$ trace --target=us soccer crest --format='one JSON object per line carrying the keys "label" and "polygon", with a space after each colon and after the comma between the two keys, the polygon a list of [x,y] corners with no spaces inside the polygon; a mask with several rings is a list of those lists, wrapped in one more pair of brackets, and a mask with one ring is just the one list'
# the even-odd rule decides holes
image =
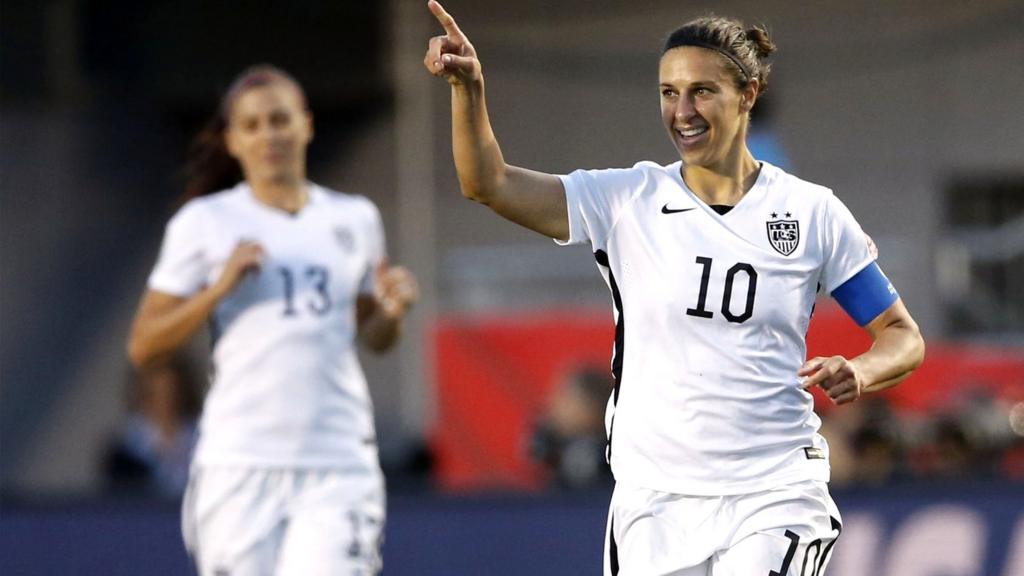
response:
{"label": "us soccer crest", "polygon": [[353,252],[355,245],[355,241],[353,233],[347,227],[341,226],[334,227],[334,236],[339,245],[344,251],[349,253]]}
{"label": "us soccer crest", "polygon": [[785,256],[792,254],[798,245],[800,239],[799,222],[795,220],[775,220],[777,221],[767,222],[767,233],[770,244],[776,251]]}

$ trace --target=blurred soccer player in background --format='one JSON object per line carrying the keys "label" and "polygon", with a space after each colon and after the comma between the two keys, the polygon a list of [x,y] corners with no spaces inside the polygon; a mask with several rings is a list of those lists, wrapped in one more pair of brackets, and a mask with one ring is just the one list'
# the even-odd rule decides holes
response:
{"label": "blurred soccer player in background", "polygon": [[605,435],[603,420],[605,404],[614,384],[608,370],[587,366],[569,371],[551,394],[544,410],[532,427],[529,443],[530,456],[544,467],[553,485],[562,488],[583,488],[603,484],[610,475],[604,459]]}
{"label": "blurred soccer player in background", "polygon": [[[488,119],[480,61],[469,39],[437,2],[428,3],[446,33],[430,40],[423,65],[451,85],[454,159],[463,194],[512,221],[566,244],[589,243],[613,297],[616,332],[612,370],[616,382],[607,410],[608,458],[616,480],[608,517],[605,574],[637,576],[725,576],[823,574],[842,522],[828,491],[828,451],[808,388],[818,385],[839,405],[898,383],[923,361],[924,345],[916,324],[872,257],[865,234],[843,203],[828,189],[801,180],[750,154],[746,141],[750,111],[767,85],[768,57],[776,50],[766,31],[723,18],[699,18],[670,34],[659,63],[662,120],[681,160],[665,166],[643,161],[628,169],[583,171],[559,177],[506,164]],[[837,356],[806,359],[805,335],[819,286],[834,297],[874,340],[869,350],[854,358]]]}
{"label": "blurred soccer player in background", "polygon": [[384,479],[379,465],[371,401],[355,348],[357,339],[374,351],[388,350],[399,336],[403,317],[418,295],[415,280],[405,268],[388,265],[379,210],[366,198],[332,191],[306,180],[306,150],[313,137],[313,123],[302,88],[290,75],[267,65],[246,70],[228,89],[214,118],[196,140],[189,167],[186,203],[171,220],[131,331],[128,354],[138,367],[163,361],[207,323],[213,335],[213,380],[201,417],[199,437],[183,507],[183,534],[201,575],[374,574],[380,569],[379,543],[385,518]]}

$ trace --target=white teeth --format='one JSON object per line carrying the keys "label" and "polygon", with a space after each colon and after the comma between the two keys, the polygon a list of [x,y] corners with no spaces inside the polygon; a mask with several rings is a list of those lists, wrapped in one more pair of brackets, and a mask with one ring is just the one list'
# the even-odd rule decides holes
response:
{"label": "white teeth", "polygon": [[684,137],[693,137],[702,134],[709,129],[706,127],[701,127],[699,128],[694,128],[679,130],[677,131]]}

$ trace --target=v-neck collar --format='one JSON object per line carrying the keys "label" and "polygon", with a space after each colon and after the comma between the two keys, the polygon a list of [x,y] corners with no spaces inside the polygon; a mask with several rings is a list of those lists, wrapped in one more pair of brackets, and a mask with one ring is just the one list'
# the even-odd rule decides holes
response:
{"label": "v-neck collar", "polygon": [[727,213],[720,214],[698,196],[686,183],[682,175],[682,161],[678,161],[669,166],[671,175],[677,183],[696,205],[700,206],[708,213],[718,218],[727,218],[731,215],[737,213],[742,207],[755,202],[747,199],[754,195],[760,195],[764,193],[769,177],[769,171],[773,168],[768,162],[758,161],[760,167],[758,175],[753,185]]}
{"label": "v-neck collar", "polygon": [[250,204],[254,206],[261,212],[290,221],[295,221],[300,219],[318,199],[320,191],[317,185],[308,181],[306,182],[307,192],[308,196],[305,203],[301,209],[294,213],[272,206],[263,202],[256,197],[251,187],[247,183],[243,181],[239,185]]}

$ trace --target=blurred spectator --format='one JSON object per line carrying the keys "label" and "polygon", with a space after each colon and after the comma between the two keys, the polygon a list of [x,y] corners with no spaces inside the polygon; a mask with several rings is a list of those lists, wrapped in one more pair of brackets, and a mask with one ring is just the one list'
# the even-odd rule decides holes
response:
{"label": "blurred spectator", "polygon": [[853,439],[853,447],[856,461],[853,481],[858,484],[870,486],[880,486],[891,482],[899,476],[901,456],[901,449],[893,435],[881,429],[870,427],[864,427],[856,433]]}
{"label": "blurred spectator", "polygon": [[983,383],[965,383],[961,394],[952,400],[946,410],[940,413],[923,413],[895,410],[884,395],[867,397],[840,410],[823,409],[821,432],[829,442],[833,484],[837,486],[879,486],[895,482],[929,480],[952,481],[989,480],[1024,481],[1024,403],[997,397],[990,391],[993,387]]}
{"label": "blurred spectator", "polygon": [[1011,406],[1008,411],[1008,418],[1013,438],[1008,442],[1008,446],[1000,458],[998,473],[1004,478],[1011,480],[1024,482],[1024,400]]}
{"label": "blurred spectator", "polygon": [[939,420],[936,425],[934,439],[930,447],[932,455],[925,474],[931,478],[949,480],[963,480],[979,473],[980,469],[974,465],[976,452],[962,426],[955,418],[947,417]]}
{"label": "blurred spectator", "polygon": [[836,415],[836,411],[832,411],[829,415],[822,415],[822,424],[818,432],[827,440],[829,448],[830,480],[829,485],[835,487],[845,487],[854,483],[856,479],[856,460],[853,450],[851,434]]}
{"label": "blurred spectator", "polygon": [[907,468],[903,462],[905,453],[902,424],[884,396],[870,396],[836,410],[832,405],[821,409],[822,419],[821,433],[828,441],[830,450],[831,484],[835,486],[865,485],[874,486],[886,484],[906,475]]}
{"label": "blurred spectator", "polygon": [[884,485],[906,476],[906,469],[904,465],[904,451],[899,423],[888,401],[883,397],[862,398],[860,426],[852,433],[851,442],[855,460],[854,482],[864,485],[875,486]]}
{"label": "blurred spectator", "polygon": [[1012,423],[1012,406],[1010,402],[998,398],[988,391],[987,387],[975,386],[970,389],[956,417],[973,449],[976,472],[988,477],[994,477],[1000,474],[1001,460],[1012,448],[1015,442],[1019,437],[1015,434]]}
{"label": "blurred spectator", "polygon": [[381,453],[381,466],[387,480],[388,491],[405,492],[420,492],[428,490],[432,487],[432,478],[436,471],[436,454],[430,445],[423,440],[415,439],[408,439],[399,447],[390,447],[386,450],[382,448]]}
{"label": "blurred spectator", "polygon": [[197,421],[202,399],[202,390],[195,366],[186,357],[177,357],[169,361],[131,374],[127,391],[128,418],[104,455],[103,466],[107,487],[111,494],[181,498],[187,484],[189,464],[197,432]]}
{"label": "blurred spectator", "polygon": [[534,429],[530,444],[531,456],[550,470],[552,482],[557,486],[567,488],[580,488],[610,482],[611,474],[605,459],[606,435],[604,423],[605,406],[615,383],[608,371],[590,367],[586,367],[570,373],[569,377],[557,387],[549,400],[545,411]]}
{"label": "blurred spectator", "polygon": [[1018,439],[1013,430],[1010,404],[996,398],[982,386],[969,385],[944,413],[937,415],[931,423],[926,436],[919,445],[915,460],[918,476],[946,480],[989,479],[1002,477],[1013,478],[1006,466]]}

